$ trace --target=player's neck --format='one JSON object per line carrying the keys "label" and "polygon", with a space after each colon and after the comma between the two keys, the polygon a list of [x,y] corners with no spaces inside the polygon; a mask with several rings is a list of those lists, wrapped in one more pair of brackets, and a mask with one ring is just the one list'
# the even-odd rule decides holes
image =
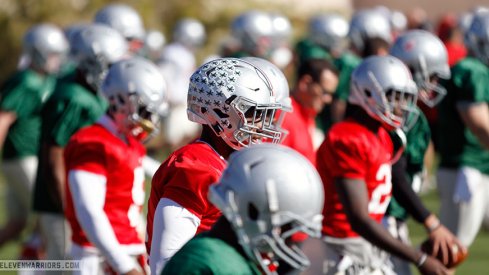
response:
{"label": "player's neck", "polygon": [[361,107],[351,104],[348,105],[347,113],[347,117],[352,119],[354,120],[375,132],[379,129],[382,125],[379,121],[373,118],[364,110]]}
{"label": "player's neck", "polygon": [[222,138],[218,137],[208,126],[204,125],[200,139],[200,140],[208,144],[220,155],[226,160],[230,157],[228,156],[235,151],[222,140]]}
{"label": "player's neck", "polygon": [[221,216],[218,220],[213,226],[209,232],[210,237],[211,236],[222,240],[228,244],[236,249],[242,256],[246,258],[246,254],[241,246],[238,241],[238,239],[231,225],[224,216]]}

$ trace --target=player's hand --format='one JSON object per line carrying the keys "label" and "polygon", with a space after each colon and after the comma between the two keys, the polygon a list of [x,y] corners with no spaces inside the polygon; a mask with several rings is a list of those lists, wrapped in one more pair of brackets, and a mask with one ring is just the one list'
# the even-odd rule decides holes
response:
{"label": "player's hand", "polygon": [[421,274],[428,275],[448,275],[449,273],[447,268],[439,261],[435,258],[430,256],[428,256],[425,262],[419,266],[418,267],[419,270]]}
{"label": "player's hand", "polygon": [[[437,256],[446,267],[451,263],[457,262],[459,255],[459,251],[466,253],[466,249],[452,233],[445,227],[445,226],[441,225],[438,227],[429,234],[429,239],[432,244],[432,256]],[[455,245],[456,249],[453,249]]]}
{"label": "player's hand", "polygon": [[128,272],[124,274],[126,275],[144,275],[144,273],[135,268],[131,270]]}

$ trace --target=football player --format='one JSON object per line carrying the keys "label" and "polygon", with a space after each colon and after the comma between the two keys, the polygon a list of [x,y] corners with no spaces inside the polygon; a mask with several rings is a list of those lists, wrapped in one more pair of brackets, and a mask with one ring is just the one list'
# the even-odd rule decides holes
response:
{"label": "football player", "polygon": [[65,214],[73,232],[72,259],[82,261],[82,269],[79,274],[103,274],[110,270],[122,274],[133,274],[145,272],[145,247],[138,231],[143,221],[141,214],[145,197],[144,186],[144,174],[142,164],[145,151],[142,140],[156,130],[159,106],[165,99],[165,82],[156,65],[142,58],[133,58],[120,61],[112,65],[102,86],[102,93],[109,103],[108,111],[91,126],[82,129],[72,136],[65,150],[65,158],[67,177]]}
{"label": "football player", "polygon": [[297,82],[291,93],[291,102],[292,112],[285,114],[282,126],[288,133],[282,143],[298,151],[308,159],[315,165],[316,161],[316,151],[322,140],[317,142],[315,136],[316,127],[315,118],[318,113],[323,109],[326,104],[331,104],[334,91],[335,91],[338,84],[338,73],[334,66],[328,61],[324,59],[308,59],[299,65],[297,72]]}
{"label": "football player", "polygon": [[183,18],[177,22],[173,30],[172,39],[171,43],[165,46],[157,63],[167,82],[173,84],[168,87],[169,111],[163,121],[163,129],[162,133],[164,142],[172,151],[184,145],[198,136],[201,129],[199,124],[192,122],[187,119],[187,91],[190,77],[197,67],[195,56],[197,50],[204,45],[206,37],[206,32],[204,26],[200,21],[190,18]]}
{"label": "football player", "polygon": [[290,237],[297,232],[303,232],[312,237],[319,237],[322,217],[321,212],[324,200],[321,180],[313,165],[305,158],[295,151],[284,146],[269,144],[261,144],[233,153],[230,158],[229,164],[218,183],[210,187],[209,200],[224,214],[209,231],[203,233],[189,241],[170,261],[165,267],[163,274],[277,274],[277,262],[283,262],[298,270],[306,268],[310,263],[304,253],[290,241]]}
{"label": "football player", "polygon": [[125,4],[115,3],[117,4],[109,4],[98,11],[95,16],[93,22],[99,24],[104,24],[118,31],[127,41],[130,53],[137,53],[144,46],[145,31],[142,19],[137,11],[133,8]]}
{"label": "football player", "polygon": [[23,56],[26,60],[27,67],[14,73],[6,82],[1,89],[0,106],[0,148],[2,148],[2,171],[6,181],[6,207],[8,215],[8,219],[5,226],[0,229],[0,247],[8,241],[20,235],[25,227],[31,205],[32,192],[38,163],[37,153],[39,149],[39,140],[41,133],[41,109],[53,91],[56,83],[54,75],[58,72],[69,49],[68,43],[61,29],[51,24],[41,24],[33,27],[25,34],[23,42]]}
{"label": "football player", "polygon": [[[434,107],[446,95],[446,90],[438,84],[439,80],[450,78],[450,71],[448,61],[447,52],[441,40],[429,32],[421,30],[413,30],[400,35],[396,40],[390,50],[390,54],[400,59],[410,70],[418,89],[418,99],[428,106]],[[390,203],[383,221],[391,233],[400,240],[410,244],[406,220],[411,213],[415,220],[424,225],[434,243],[434,254],[441,252],[445,258],[444,264],[456,260],[456,254],[452,254],[452,245],[456,244],[460,249],[464,249],[455,237],[440,222],[437,217],[424,207],[418,197],[411,194],[416,203],[409,206],[408,212],[393,198]],[[401,158],[392,167],[392,179],[393,185],[411,186],[416,192],[420,191],[424,168],[424,156],[430,142],[431,133],[426,116],[418,109],[417,115],[412,117],[404,129],[406,135],[407,145]],[[394,269],[397,274],[410,274],[410,264],[393,256]],[[409,189],[402,192],[410,192]]]}
{"label": "football player", "polygon": [[105,76],[110,65],[126,56],[128,47],[124,38],[115,30],[107,26],[94,24],[83,28],[81,31],[77,32],[72,40],[71,51],[77,65],[76,71],[59,81],[54,92],[42,110],[41,147],[39,151],[39,168],[37,172],[34,195],[34,210],[40,213],[41,228],[47,240],[47,259],[54,260],[64,259],[67,252],[69,241],[63,213],[65,178],[65,169],[63,157],[64,148],[73,134],[81,128],[92,124],[105,112],[107,105],[106,101],[98,93],[101,82]]}
{"label": "football player", "polygon": [[422,273],[435,274],[446,274],[446,268],[437,260],[392,237],[380,223],[390,201],[392,189],[391,176],[391,166],[397,155],[389,131],[401,129],[415,109],[417,89],[408,68],[397,58],[390,56],[374,56],[366,59],[355,69],[352,75],[351,91],[348,99],[350,103],[345,120],[336,124],[332,127],[317,153],[317,168],[324,184],[325,198],[323,229],[323,239],[326,245],[326,259],[324,265],[327,275],[342,272],[354,274],[382,272],[389,275],[393,272],[387,262],[385,251],[416,264]]}
{"label": "football player", "polygon": [[142,49],[142,55],[148,59],[154,62],[158,61],[161,55],[163,49],[166,43],[166,38],[162,32],[158,30],[154,29],[151,29],[146,32],[144,41],[144,45]]}
{"label": "football player", "polygon": [[338,82],[337,72],[333,65],[326,60],[316,59],[311,59],[304,62],[298,70],[298,83],[292,92],[292,97],[289,97],[289,86],[285,77],[278,67],[265,59],[253,57],[244,57],[243,59],[251,62],[263,69],[265,73],[269,78],[274,79],[273,83],[281,84],[276,87],[278,101],[282,104],[282,110],[279,111],[275,125],[285,133],[281,143],[296,150],[306,157],[314,164],[316,160],[316,149],[321,142],[315,143],[315,117],[325,104],[331,103],[333,93]]}
{"label": "football player", "polygon": [[275,113],[281,106],[275,99],[274,85],[260,68],[246,61],[233,58],[222,58],[204,64],[191,76],[188,92],[188,119],[203,125],[203,129],[200,138],[173,152],[160,167],[153,178],[148,207],[147,224],[147,249],[152,273],[159,274],[167,260],[196,234],[209,230],[222,213],[208,201],[207,197],[209,185],[217,181],[226,165],[226,160],[233,151],[267,140],[276,143],[281,140],[281,132],[273,126]]}
{"label": "football player", "polygon": [[[347,50],[347,37],[349,25],[345,18],[337,14],[330,13],[316,15],[310,19],[308,25],[308,33],[307,37],[299,42],[296,47],[297,53],[298,67],[309,59],[323,59],[330,60],[339,71],[339,79],[336,90],[334,91],[335,107],[339,106],[338,103],[338,95],[344,96],[348,94],[351,71],[359,64],[361,60],[358,56]],[[331,126],[333,122],[337,122],[341,118],[332,118],[332,104],[327,104],[318,115],[318,127],[322,129],[325,134]]]}
{"label": "football player", "polygon": [[292,111],[292,106],[288,82],[285,76],[281,70],[275,65],[269,61],[265,59],[256,57],[243,57],[242,59],[253,64],[261,69],[266,75],[274,85],[273,89],[275,92],[275,97],[277,101],[282,105],[280,110],[277,110],[274,124],[277,129],[282,132],[282,142],[289,132],[282,127],[283,121],[285,114]]}
{"label": "football player", "polygon": [[440,219],[461,241],[465,246],[470,246],[474,240],[480,228],[489,200],[489,110],[488,106],[489,100],[489,11],[475,13],[470,27],[465,34],[465,43],[469,55],[451,68],[451,79],[443,83],[448,93],[439,106],[439,125],[440,129],[439,142],[441,161],[437,176],[438,188],[441,198]]}
{"label": "football player", "polygon": [[257,10],[250,10],[239,15],[231,22],[231,34],[240,43],[240,48],[237,52],[231,53],[231,57],[240,57],[251,56],[268,59],[270,58],[273,50],[273,45],[275,30],[272,16],[266,12]]}
{"label": "football player", "polygon": [[354,14],[351,20],[348,33],[348,37],[352,51],[357,56],[351,55],[344,56],[338,60],[336,65],[342,74],[338,88],[335,94],[335,99],[331,107],[331,119],[333,123],[342,120],[344,116],[350,91],[350,79],[351,73],[356,66],[360,63],[360,59],[375,55],[386,55],[392,42],[392,32],[390,22],[379,10],[373,9],[366,9],[358,11]]}
{"label": "football player", "polygon": [[274,12],[270,14],[272,22],[272,51],[268,59],[274,64],[282,70],[287,70],[287,69],[293,58],[293,53],[291,49],[290,41],[293,32],[291,23],[288,17],[284,15],[279,13]]}

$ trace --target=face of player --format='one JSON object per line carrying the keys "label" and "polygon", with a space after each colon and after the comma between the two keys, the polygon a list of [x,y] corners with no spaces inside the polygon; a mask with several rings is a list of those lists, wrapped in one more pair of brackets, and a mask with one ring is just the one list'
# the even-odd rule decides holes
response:
{"label": "face of player", "polygon": [[132,136],[142,141],[144,139],[155,130],[156,126],[153,120],[154,114],[148,111],[145,106],[134,104],[130,104],[124,107],[126,108],[121,108],[117,111],[112,113],[111,115],[113,118],[118,130],[122,135],[127,136]]}
{"label": "face of player", "polygon": [[409,111],[412,107],[414,103],[414,96],[411,94],[403,93],[396,91],[391,90],[386,93],[386,96],[389,102],[392,114],[390,115],[394,125],[390,125],[395,128],[399,128],[404,126],[408,119],[411,112]]}
{"label": "face of player", "polygon": [[269,127],[272,125],[274,118],[274,114],[275,114],[274,110],[268,109],[257,109],[252,107],[245,113],[246,121],[247,125],[250,125],[247,128],[251,137],[248,141],[244,140],[243,142],[247,145],[255,144],[264,142],[268,140],[268,139],[264,137],[266,131],[264,129],[265,127]]}
{"label": "face of player", "polygon": [[54,74],[58,72],[59,72],[61,66],[65,59],[65,56],[62,54],[56,53],[52,53],[47,57],[44,69],[48,74]]}
{"label": "face of player", "polygon": [[264,58],[268,58],[271,53],[272,47],[272,41],[270,37],[264,36],[262,37],[260,37],[256,43],[253,54],[254,56],[258,56]]}
{"label": "face of player", "polygon": [[314,82],[311,78],[311,81],[308,86],[308,91],[306,99],[302,102],[304,103],[306,108],[313,110],[314,113],[317,114],[323,109],[326,104],[330,104],[333,99],[333,95],[335,91],[339,81],[337,76],[329,70],[324,70],[321,75],[319,82]]}
{"label": "face of player", "polygon": [[433,76],[430,76],[429,81],[424,85],[420,87],[418,85],[419,91],[418,89],[419,97],[420,99],[424,99],[424,101],[434,101],[438,94],[439,93],[433,89],[438,89],[439,85],[439,77],[435,75],[431,75]]}
{"label": "face of player", "polygon": [[128,55],[135,55],[141,51],[144,45],[144,43],[142,40],[136,39],[128,39],[129,51]]}

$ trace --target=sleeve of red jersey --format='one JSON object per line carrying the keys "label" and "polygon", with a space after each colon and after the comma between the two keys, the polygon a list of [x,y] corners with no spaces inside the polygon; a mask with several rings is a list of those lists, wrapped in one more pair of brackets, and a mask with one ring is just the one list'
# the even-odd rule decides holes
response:
{"label": "sleeve of red jersey", "polygon": [[78,143],[69,141],[70,143],[67,148],[67,151],[65,155],[66,169],[67,171],[74,170],[80,170],[106,176],[107,171],[105,151],[102,144],[96,143]]}
{"label": "sleeve of red jersey", "polygon": [[[193,162],[192,165],[177,168],[172,175],[171,179],[165,184],[163,196],[162,197],[170,199],[178,203],[200,219],[207,211],[208,206],[210,203],[207,198],[209,187],[212,184],[218,181],[220,174],[213,168],[198,162]],[[157,180],[155,177],[153,180]]]}
{"label": "sleeve of red jersey", "polygon": [[336,178],[364,179],[366,172],[366,161],[367,163],[366,155],[362,153],[362,146],[353,140],[340,138],[332,141],[328,140],[324,151],[325,155],[321,156],[324,160],[330,173]]}

